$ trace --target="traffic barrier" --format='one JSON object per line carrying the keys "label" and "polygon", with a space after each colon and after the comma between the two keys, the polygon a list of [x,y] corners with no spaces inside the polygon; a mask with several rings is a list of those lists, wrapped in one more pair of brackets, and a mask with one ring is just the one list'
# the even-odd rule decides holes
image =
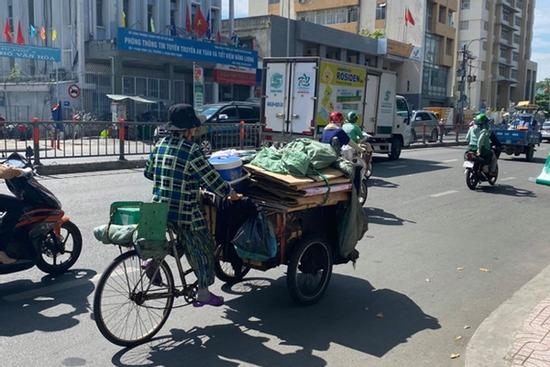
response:
{"label": "traffic barrier", "polygon": [[550,154],[549,154],[546,160],[545,165],[540,175],[536,178],[536,183],[539,184],[550,186]]}

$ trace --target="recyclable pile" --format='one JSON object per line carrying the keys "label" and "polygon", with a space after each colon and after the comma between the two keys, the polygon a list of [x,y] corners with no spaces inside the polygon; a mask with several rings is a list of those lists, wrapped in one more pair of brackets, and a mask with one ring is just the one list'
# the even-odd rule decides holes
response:
{"label": "recyclable pile", "polygon": [[334,205],[340,202],[349,200],[352,184],[341,169],[332,168],[337,165],[337,157],[330,146],[307,139],[300,139],[288,144],[285,148],[278,150],[271,148],[264,148],[251,163],[244,166],[251,175],[251,183],[246,194],[252,198],[275,204],[281,205],[294,210],[299,210],[321,205]]}

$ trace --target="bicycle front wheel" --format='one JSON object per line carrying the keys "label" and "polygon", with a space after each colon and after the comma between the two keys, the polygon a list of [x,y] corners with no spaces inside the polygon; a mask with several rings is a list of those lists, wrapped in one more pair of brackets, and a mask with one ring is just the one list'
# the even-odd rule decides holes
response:
{"label": "bicycle front wheel", "polygon": [[113,261],[102,275],[98,283],[94,297],[94,319],[99,330],[104,337],[114,344],[126,347],[131,347],[149,341],[162,327],[168,318],[174,303],[174,278],[168,265],[164,260],[158,266],[153,264],[144,267],[142,261],[135,250],[121,254]]}

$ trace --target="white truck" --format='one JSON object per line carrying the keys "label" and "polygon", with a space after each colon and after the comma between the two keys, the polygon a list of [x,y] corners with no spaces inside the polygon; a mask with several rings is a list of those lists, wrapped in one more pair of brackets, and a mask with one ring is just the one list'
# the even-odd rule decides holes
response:
{"label": "white truck", "polygon": [[284,143],[300,137],[318,138],[328,123],[330,111],[341,111],[344,115],[354,110],[359,116],[363,131],[373,136],[371,142],[376,152],[388,154],[391,159],[398,159],[403,146],[407,146],[411,143],[410,112],[406,99],[396,95],[396,77],[395,73],[369,67],[316,57],[293,57],[289,58],[265,58],[263,62],[264,70],[262,88],[261,122],[264,126],[263,140],[268,143]]}

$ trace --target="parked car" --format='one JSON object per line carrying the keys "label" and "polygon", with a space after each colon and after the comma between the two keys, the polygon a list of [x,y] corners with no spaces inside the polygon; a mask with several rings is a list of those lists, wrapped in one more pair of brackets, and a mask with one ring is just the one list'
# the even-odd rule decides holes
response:
{"label": "parked car", "polygon": [[[260,107],[258,103],[244,102],[228,102],[213,104],[208,104],[196,109],[196,114],[204,119],[203,123],[204,127],[201,132],[201,144],[205,152],[208,153],[215,149],[221,149],[236,146],[240,141],[240,129],[239,124],[242,120],[246,124],[256,123],[260,121]],[[167,125],[160,125],[155,132],[155,142],[168,134]],[[255,136],[245,136],[245,145],[250,145],[254,143]],[[222,125],[227,123],[227,127]]]}
{"label": "parked car", "polygon": [[424,136],[430,141],[437,141],[439,134],[439,129],[438,120],[436,116],[433,112],[424,110],[420,110],[416,111],[413,111],[411,126],[412,140],[415,141],[419,140],[423,140]]}
{"label": "parked car", "polygon": [[542,139],[548,141],[546,142],[550,142],[550,120],[548,120],[543,123],[543,124],[540,131],[541,133]]}

